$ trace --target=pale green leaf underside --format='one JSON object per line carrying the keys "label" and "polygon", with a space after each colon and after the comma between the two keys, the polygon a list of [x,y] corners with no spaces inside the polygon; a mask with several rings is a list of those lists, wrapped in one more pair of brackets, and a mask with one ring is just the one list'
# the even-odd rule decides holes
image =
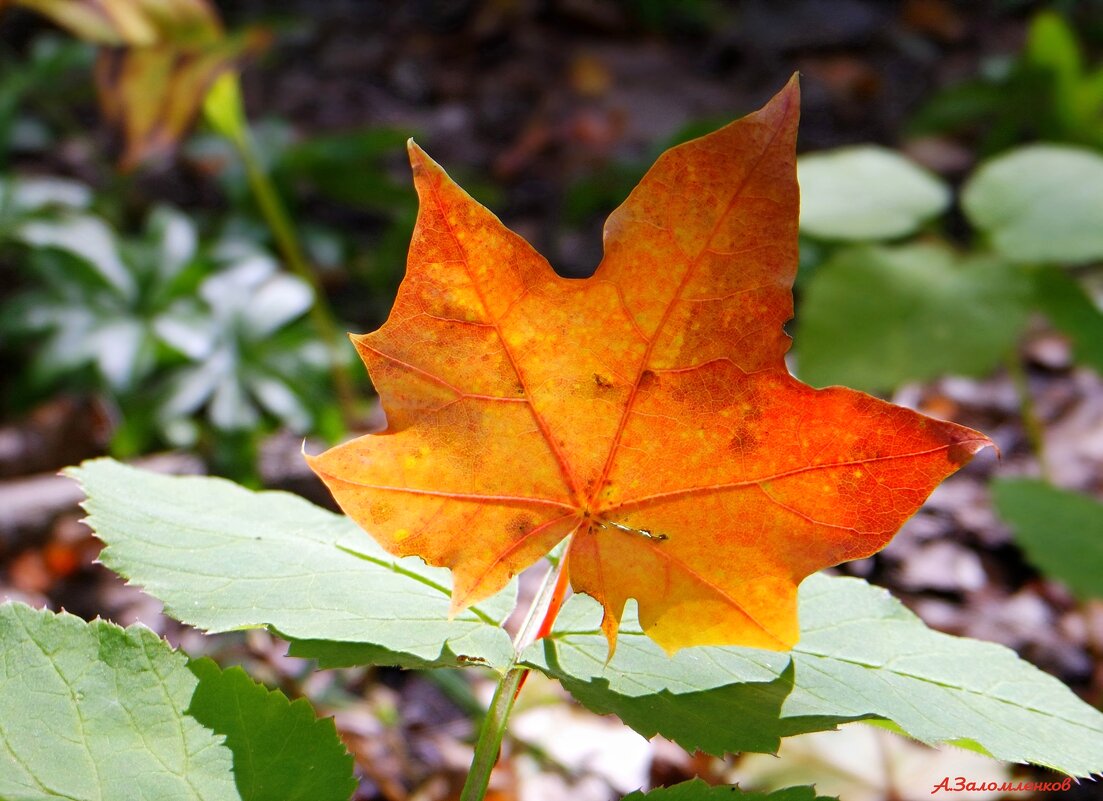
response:
{"label": "pale green leaf underside", "polygon": [[820,238],[855,241],[893,239],[912,233],[929,219],[943,211],[949,203],[950,193],[945,184],[932,174],[891,150],[871,145],[862,145],[806,155],[798,160],[798,178],[801,192],[800,229],[804,234]]}
{"label": "pale green leaf underside", "polygon": [[669,787],[656,789],[646,793],[638,791],[626,796],[622,801],[830,801],[825,797],[816,795],[815,788],[806,786],[784,788],[770,793],[745,791],[735,786],[709,786],[698,778]]}
{"label": "pale green leaf underside", "polygon": [[107,546],[100,556],[103,563],[165,603],[166,611],[174,618],[212,633],[266,625],[291,640],[322,640],[332,644],[371,648],[377,663],[421,667],[481,663],[499,667],[508,664],[513,650],[508,636],[499,626],[515,605],[512,588],[449,621],[447,617],[451,579],[447,570],[429,567],[416,558],[396,560],[346,517],[335,515],[293,495],[279,492],[255,493],[220,478],[163,476],[100,458],[69,471],[87,493],[88,522]]}
{"label": "pale green leaf underside", "polygon": [[234,784],[231,752],[220,737],[185,713],[198,681],[188,668],[186,655],[173,651],[151,631],[138,625],[125,630],[102,620],[88,623],[73,616],[31,609],[23,604],[0,604],[0,797],[7,801],[157,799],[177,801],[241,801]]}
{"label": "pale green leaf underside", "polygon": [[1006,761],[1035,763],[1079,777],[1103,770],[1103,715],[1078,699],[1068,688],[1001,646],[933,632],[885,591],[855,579],[813,575],[802,584],[800,594],[802,637],[788,665],[770,662],[761,650],[732,648],[693,648],[684,652],[697,671],[687,682],[679,659],[663,661],[661,651],[629,624],[624,626],[615,658],[606,666],[604,638],[596,626],[601,613],[588,597],[572,597],[552,638],[534,646],[524,654],[528,663],[561,680],[583,703],[600,712],[613,712],[647,737],[659,733],[688,748],[700,748],[713,753],[744,750],[774,751],[781,736],[833,728],[838,723],[865,718],[885,718],[925,743],[954,742]]}

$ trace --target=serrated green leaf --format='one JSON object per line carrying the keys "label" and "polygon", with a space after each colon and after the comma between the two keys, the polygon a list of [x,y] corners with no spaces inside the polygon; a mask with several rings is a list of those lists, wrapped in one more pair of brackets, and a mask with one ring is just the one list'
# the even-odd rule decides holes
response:
{"label": "serrated green leaf", "polygon": [[447,570],[429,567],[416,558],[397,559],[385,553],[354,523],[286,492],[252,492],[225,480],[205,477],[170,477],[136,469],[108,459],[96,459],[67,472],[81,483],[87,495],[88,523],[106,544],[100,561],[165,603],[168,615],[212,633],[267,625],[289,639],[320,640],[373,646],[378,663],[411,667],[454,666],[476,662],[499,668],[509,664],[513,646],[500,624],[515,606],[515,589],[507,591],[448,621],[450,578]]}
{"label": "serrated green leaf", "polygon": [[220,737],[184,712],[198,681],[188,669],[186,656],[177,652],[140,624],[124,629],[104,621],[86,622],[74,616],[33,609],[21,604],[0,604],[0,797],[7,801],[139,799],[170,799],[184,801],[240,801],[231,772],[231,753]]}
{"label": "serrated green leaf", "polygon": [[332,719],[317,720],[309,702],[301,697],[292,703],[278,690],[270,691],[250,678],[241,668],[236,667],[223,671],[210,659],[191,662],[190,669],[200,680],[187,711],[189,715],[225,738],[226,745],[233,752],[235,781],[243,801],[263,801],[278,798],[282,801],[347,801],[356,787],[352,759],[338,737]]}
{"label": "serrated green leaf", "polygon": [[1103,157],[1091,150],[1078,147],[1040,144],[1022,147],[987,162],[977,170],[963,188],[961,198],[962,208],[973,224],[988,234],[995,249],[1006,258],[1020,262],[1055,262],[1069,264],[1088,263],[1103,256]]}
{"label": "serrated green leaf", "polygon": [[[630,727],[647,737],[660,733],[690,751],[698,749],[718,754],[728,751],[776,751],[781,737],[802,731],[781,720],[781,705],[792,688],[789,654],[741,647],[686,648],[670,657],[643,633],[635,619],[634,602],[630,603],[622,620],[617,648],[612,660],[606,664],[607,650],[599,649],[601,606],[586,595],[573,595],[557,617],[553,636],[531,646],[524,656],[526,663],[559,680],[574,697],[597,714],[615,713]],[[742,721],[739,727],[717,724],[733,720]]]}
{"label": "serrated green leaf", "polygon": [[804,786],[786,788],[768,793],[747,791],[735,786],[710,786],[698,778],[669,787],[655,789],[649,792],[637,791],[625,797],[622,801],[830,801],[825,797],[817,795],[814,787]]}
{"label": "serrated green leaf", "polygon": [[1026,553],[1028,559],[1046,575],[1062,582],[1081,598],[1103,598],[1103,503],[1082,494],[1058,489],[1041,480],[1025,479],[999,479],[992,483],[993,498],[998,513],[1012,528],[1016,541]]}
{"label": "serrated green leaf", "polygon": [[801,192],[800,229],[803,234],[820,238],[852,241],[893,239],[915,232],[925,222],[943,211],[950,202],[950,191],[940,179],[892,150],[870,145],[863,145],[807,155],[798,159],[798,178]]}
{"label": "serrated green leaf", "polygon": [[780,736],[827,729],[855,719],[884,718],[924,743],[951,742],[1009,762],[1030,762],[1081,777],[1103,769],[1103,714],[1079,700],[1068,688],[1003,647],[932,631],[886,592],[857,579],[813,575],[800,588],[802,636],[787,670],[765,660],[771,655],[754,649],[701,647],[684,650],[696,673],[687,679],[675,658],[662,663],[659,649],[626,625],[613,660],[605,665],[606,644],[592,617],[593,601],[573,596],[552,636],[532,646],[524,655],[527,663],[558,679],[584,704],[600,712],[613,712],[646,737],[661,733],[689,749],[698,748],[713,753],[741,750],[775,751]]}
{"label": "serrated green leaf", "polygon": [[997,259],[981,257],[959,258],[947,248],[929,245],[913,245],[898,247],[856,247],[840,250],[806,281],[794,344],[800,378],[815,386],[840,384],[869,391],[891,390],[905,382],[930,379],[945,374],[982,375],[993,369],[1014,347],[1028,317],[1030,282],[1019,270]]}

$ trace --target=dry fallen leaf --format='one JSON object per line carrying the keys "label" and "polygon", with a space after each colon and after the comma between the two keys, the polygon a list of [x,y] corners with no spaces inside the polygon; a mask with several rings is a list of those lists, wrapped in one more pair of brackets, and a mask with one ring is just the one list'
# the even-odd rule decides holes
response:
{"label": "dry fallen leaf", "polygon": [[794,79],[765,109],[663,155],[605,226],[605,258],[591,279],[571,280],[558,277],[542,257],[463,191],[414,144],[409,147],[421,206],[403,283],[388,321],[373,334],[353,337],[388,415],[387,431],[354,440],[309,460],[344,509],[393,554],[415,555],[453,570],[455,611],[491,595],[567,536],[570,585],[604,604],[604,627],[612,649],[625,601],[635,597],[644,631],[668,651],[699,644],[738,644],[784,650],[797,642],[796,587],[812,571],[879,551],[939,482],[991,442],[982,435],[843,388],[813,389],[790,377],[782,360],[790,341],[781,327],[792,315],[791,285],[796,271],[798,199],[794,156],[799,91]]}

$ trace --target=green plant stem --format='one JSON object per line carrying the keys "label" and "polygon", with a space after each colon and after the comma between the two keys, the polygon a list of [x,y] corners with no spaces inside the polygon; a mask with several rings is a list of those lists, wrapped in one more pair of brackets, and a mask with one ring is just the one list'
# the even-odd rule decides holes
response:
{"label": "green plant stem", "polygon": [[1043,424],[1038,416],[1025,371],[1018,353],[1012,351],[1006,361],[1006,368],[1019,396],[1020,413],[1028,442],[1038,463],[1042,478],[1050,481],[1050,470],[1045,447]]}
{"label": "green plant stem", "polygon": [[493,769],[498,759],[507,724],[517,693],[530,668],[517,665],[520,655],[537,637],[552,603],[564,560],[550,567],[514,640],[514,656],[510,667],[499,681],[489,708],[481,724],[471,766],[460,797],[460,801],[483,801]]}
{"label": "green plant stem", "polygon": [[318,333],[331,350],[330,368],[336,394],[346,428],[351,428],[355,421],[355,393],[347,372],[344,368],[342,354],[343,338],[316,274],[306,259],[289,216],[256,152],[251,133],[247,129],[241,136],[231,138],[242,158],[251,188],[263,216],[274,237],[278,249],[291,270],[310,285],[315,295],[315,300],[310,309],[311,319]]}

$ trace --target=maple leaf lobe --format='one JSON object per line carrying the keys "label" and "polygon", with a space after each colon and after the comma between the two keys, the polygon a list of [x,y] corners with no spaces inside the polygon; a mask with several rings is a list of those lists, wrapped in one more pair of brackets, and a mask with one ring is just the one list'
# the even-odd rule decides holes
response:
{"label": "maple leaf lobe", "polygon": [[589,280],[561,279],[533,249],[469,196],[411,141],[410,153],[420,205],[406,273],[389,319],[377,332],[353,338],[379,393],[389,427],[308,459],[345,511],[397,556],[415,555],[454,571],[453,612],[487,597],[570,535],[566,557],[571,585],[601,601],[611,650],[626,601],[635,597],[644,631],[668,651],[695,644],[738,644],[784,650],[797,642],[796,587],[810,572],[880,550],[940,481],[990,442],[981,435],[843,388],[811,389],[789,375],[782,360],[790,342],[782,327],[792,314],[791,285],[796,272],[798,192],[794,170],[799,90],[794,80],[762,110],[664,154],[605,225],[603,262]]}

